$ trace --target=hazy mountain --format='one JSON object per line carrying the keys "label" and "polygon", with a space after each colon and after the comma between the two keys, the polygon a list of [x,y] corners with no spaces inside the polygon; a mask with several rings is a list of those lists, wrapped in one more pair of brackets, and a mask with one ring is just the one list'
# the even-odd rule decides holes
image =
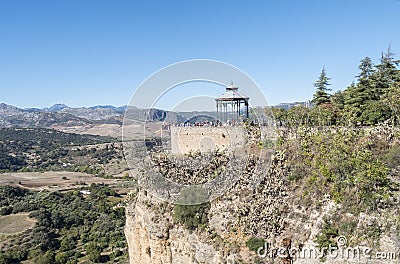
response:
{"label": "hazy mountain", "polygon": [[51,112],[55,112],[60,111],[66,108],[70,108],[67,105],[63,104],[55,104],[53,105],[47,109],[47,110]]}
{"label": "hazy mountain", "polygon": [[110,105],[101,106],[101,105],[90,107],[70,107],[64,104],[55,104],[48,108],[41,109],[44,111],[59,112],[69,114],[82,118],[93,120],[121,119],[124,112],[126,108],[126,106],[117,107]]}
{"label": "hazy mountain", "polygon": [[18,108],[14,106],[3,103],[0,103],[0,118],[4,117],[11,116],[24,113],[25,111],[22,109]]}
{"label": "hazy mountain", "polygon": [[281,108],[287,110],[288,110],[293,107],[295,106],[302,105],[308,107],[310,107],[311,103],[310,101],[304,101],[306,102],[301,102],[285,103],[281,103],[275,106],[276,107]]}
{"label": "hazy mountain", "polygon": [[39,112],[43,111],[43,109],[37,108],[25,108],[22,110],[29,112]]}
{"label": "hazy mountain", "polygon": [[[125,104],[125,106],[117,107],[110,105],[97,105],[99,106],[96,106],[88,107],[93,110],[98,109],[110,109],[119,113],[124,113],[126,111],[127,107]],[[134,106],[133,108],[135,108]]]}
{"label": "hazy mountain", "polygon": [[108,108],[91,108],[82,107],[78,108],[65,108],[59,111],[61,113],[65,113],[73,115],[79,117],[91,120],[104,120],[114,118],[122,118],[122,113],[116,111],[116,110]]}
{"label": "hazy mountain", "polygon": [[22,109],[14,106],[3,103],[0,103],[0,127],[41,127],[62,126],[66,127],[87,125],[94,124],[122,124],[122,109],[125,107],[113,107],[107,108],[95,107],[92,109],[83,107],[81,108],[71,108],[63,104],[56,104],[48,108],[41,109],[37,108]]}
{"label": "hazy mountain", "polygon": [[[32,108],[24,109],[3,103],[0,103],[0,127],[41,127],[62,126],[67,127],[100,124],[117,124],[121,125],[127,106],[116,107],[111,105],[87,107],[76,107],[78,108],[69,107],[64,104],[55,104],[48,108]],[[155,109],[144,110],[133,107],[129,107],[131,112],[136,117],[146,116],[146,121],[157,121],[164,120],[167,112],[163,110]]]}
{"label": "hazy mountain", "polygon": [[[117,107],[110,105],[101,105],[89,107],[79,107],[75,108],[62,104],[56,104],[48,108],[41,109],[37,108],[22,109],[5,103],[0,103],[0,127],[50,127],[55,126],[68,127],[101,124],[116,124],[121,125],[125,114],[132,121],[165,121],[169,123],[182,123],[188,121],[194,122],[205,119],[209,119],[216,116],[216,112],[195,111],[189,112],[174,112],[158,109],[141,109],[131,106],[125,106]],[[283,103],[275,106],[287,109],[299,104],[307,106],[309,102],[296,102],[294,103]],[[199,115],[202,118],[198,119]]]}
{"label": "hazy mountain", "polygon": [[74,116],[69,114],[54,112],[43,112],[45,111],[37,112],[31,112],[25,111],[18,114],[6,116],[0,118],[0,127],[42,127],[61,126],[65,127],[74,126],[81,126],[90,124],[94,123],[92,121]]}

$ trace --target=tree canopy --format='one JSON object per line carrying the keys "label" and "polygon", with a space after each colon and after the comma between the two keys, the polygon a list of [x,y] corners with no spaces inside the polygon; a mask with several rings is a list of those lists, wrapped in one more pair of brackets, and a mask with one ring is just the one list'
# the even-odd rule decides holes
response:
{"label": "tree canopy", "polygon": [[355,80],[346,88],[331,95],[329,92],[330,79],[324,66],[318,78],[314,83],[315,91],[312,101],[312,107],[308,108],[302,105],[298,105],[288,110],[281,110],[273,109],[278,125],[283,126],[314,125],[322,126],[329,125],[357,125],[368,126],[373,125],[387,121],[394,125],[400,125],[400,71],[398,68],[400,60],[395,59],[394,54],[389,46],[386,52],[382,52],[379,62],[375,65],[370,57],[366,57],[361,60],[358,68],[360,72],[355,76]]}
{"label": "tree canopy", "polygon": [[330,101],[330,96],[328,93],[328,91],[332,90],[327,87],[331,84],[329,82],[330,78],[327,76],[326,71],[324,66],[318,79],[314,84],[314,87],[316,87],[316,91],[313,97],[312,101],[315,105],[319,105],[327,103],[331,102]]}

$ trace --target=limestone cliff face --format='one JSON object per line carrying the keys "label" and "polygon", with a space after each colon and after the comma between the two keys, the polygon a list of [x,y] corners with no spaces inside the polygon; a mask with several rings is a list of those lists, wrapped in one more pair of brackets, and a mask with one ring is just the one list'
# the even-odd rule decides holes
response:
{"label": "limestone cliff face", "polygon": [[[189,231],[180,224],[174,221],[172,217],[172,205],[158,201],[142,190],[138,194],[135,201],[126,208],[127,220],[125,230],[129,248],[130,264],[164,264],[231,263],[293,263],[297,264],[314,263],[322,263],[318,257],[296,257],[289,259],[280,256],[260,258],[245,246],[245,242],[249,237],[239,228],[234,206],[245,208],[240,201],[240,196],[229,201],[221,200],[214,202],[210,211],[209,227],[204,230]],[[321,230],[321,219],[336,210],[335,204],[326,197],[325,204],[320,212],[315,211],[310,214],[292,209],[295,214],[288,218],[287,229],[275,237],[276,241],[276,246],[298,249],[298,241],[304,242],[303,247],[317,251],[317,247],[313,241],[315,237]],[[368,259],[361,254],[359,258],[336,258],[328,257],[323,261],[328,264],[339,263],[378,263],[382,264],[391,263],[398,263],[398,259],[388,259],[384,260]],[[395,253],[399,258],[399,243],[397,238],[393,237],[383,236],[380,242],[380,251]],[[369,222],[372,218],[365,215],[359,218],[361,222],[366,217]],[[252,221],[253,225],[258,224]]]}
{"label": "limestone cliff face", "polygon": [[221,197],[211,202],[208,214],[208,226],[190,231],[173,218],[174,205],[160,201],[141,188],[137,195],[127,208],[126,213],[126,227],[125,231],[129,247],[130,263],[167,263],[253,263],[258,256],[246,246],[246,241],[251,237],[277,237],[281,234],[284,225],[281,211],[285,209],[286,205],[285,199],[286,193],[281,176],[284,166],[281,156],[277,155],[269,175],[264,178],[258,188],[251,186],[250,176],[245,173],[241,176],[236,184]]}
{"label": "limestone cliff face", "polygon": [[[159,201],[143,189],[139,189],[137,194],[126,210],[126,235],[129,247],[130,263],[134,264],[141,263],[160,263],[164,264],[175,263],[288,263],[337,263],[399,263],[400,256],[399,221],[400,208],[398,204],[387,209],[370,210],[363,212],[355,211],[351,213],[339,203],[335,202],[327,192],[322,192],[320,196],[305,195],[307,181],[289,179],[290,171],[290,161],[284,149],[273,154],[271,166],[267,171],[262,171],[259,183],[255,186],[252,181],[253,173],[252,162],[245,166],[239,166],[243,171],[236,183],[220,197],[212,201],[207,215],[207,225],[190,231],[174,218],[174,205],[166,202]],[[347,236],[347,243],[343,248],[372,247],[371,259],[362,256],[354,258],[336,258],[328,256],[307,257],[279,254],[275,251],[269,249],[266,256],[258,256],[253,250],[259,248],[259,244],[251,245],[250,241],[259,239],[275,249],[318,250],[317,240],[335,245],[335,239],[343,235]],[[170,176],[172,181],[190,185],[204,183],[198,179],[207,181],[200,172],[180,169],[171,165],[164,156],[160,163],[165,169],[165,175]],[[325,227],[337,222],[343,224],[336,219],[339,214],[347,224],[351,223],[347,233],[339,230],[333,235]],[[373,256],[379,251],[396,254],[388,256],[396,258],[380,260]],[[398,181],[399,175],[397,170],[392,176]],[[184,168],[197,167],[188,165]],[[209,170],[216,169],[209,165]]]}
{"label": "limestone cliff face", "polygon": [[160,202],[153,198],[144,191],[140,191],[137,197],[136,202],[127,207],[127,219],[125,231],[129,247],[130,263],[149,263],[153,264],[158,263],[162,264],[179,263],[221,263],[220,258],[221,257],[217,249],[216,249],[197,233],[191,233],[180,225],[174,222],[170,212],[171,206],[165,203]]}

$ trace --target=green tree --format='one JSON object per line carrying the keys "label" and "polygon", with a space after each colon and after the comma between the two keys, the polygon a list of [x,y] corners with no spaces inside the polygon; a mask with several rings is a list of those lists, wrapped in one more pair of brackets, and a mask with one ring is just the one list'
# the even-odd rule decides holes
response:
{"label": "green tree", "polygon": [[60,250],[63,251],[68,251],[74,249],[76,246],[76,240],[72,237],[69,235],[65,235],[61,241],[60,246]]}
{"label": "green tree", "polygon": [[360,61],[359,67],[360,72],[357,76],[357,85],[353,82],[346,91],[345,96],[345,100],[344,115],[346,120],[354,124],[360,123],[365,123],[362,116],[364,112],[370,103],[370,101],[374,99],[376,93],[374,87],[375,87],[373,79],[370,77],[374,74],[373,65],[371,58],[367,57]]}
{"label": "green tree", "polygon": [[378,123],[384,122],[389,119],[390,119],[391,116],[390,109],[386,103],[382,100],[371,100],[366,103],[363,111],[360,117],[362,124],[367,125],[374,125]]}
{"label": "green tree", "polygon": [[55,262],[55,255],[53,251],[46,251],[45,253],[38,256],[34,259],[34,263],[39,264],[54,264]]}
{"label": "green tree", "polygon": [[0,254],[0,263],[2,263],[6,264],[10,262],[6,256],[4,256],[4,255],[1,251]]}
{"label": "green tree", "polygon": [[323,68],[320,75],[318,79],[314,84],[314,87],[317,88],[312,101],[315,105],[319,105],[330,102],[330,96],[327,92],[331,90],[327,87],[330,85],[329,82],[330,78],[327,76],[326,71],[324,66]]}
{"label": "green tree", "polygon": [[334,93],[331,98],[332,103],[336,106],[337,109],[342,110],[344,109],[345,101],[345,93],[341,91],[337,91],[339,92]]}
{"label": "green tree", "polygon": [[328,126],[336,124],[337,114],[338,114],[338,110],[334,104],[326,103],[328,104],[319,105],[315,106],[311,109],[309,114],[311,121],[313,125],[324,126]]}
{"label": "green tree", "polygon": [[310,110],[310,109],[302,105],[296,105],[288,110],[287,113],[287,125],[290,126],[295,126],[308,125],[310,122],[309,118]]}
{"label": "green tree", "polygon": [[368,80],[374,72],[373,66],[374,68],[374,66],[370,57],[366,57],[362,60],[361,61],[359,67],[360,73],[356,76],[359,78],[359,82],[363,82],[364,80]]}
{"label": "green tree", "polygon": [[89,260],[95,263],[99,262],[101,257],[101,248],[94,242],[89,242],[85,247],[87,257],[88,255]]}
{"label": "green tree", "polygon": [[383,98],[383,102],[390,108],[391,112],[391,117],[392,125],[399,125],[400,123],[400,82],[394,84],[384,96]]}
{"label": "green tree", "polygon": [[374,83],[371,77],[374,73],[373,64],[370,58],[366,56],[360,63],[359,68],[360,72],[357,76],[357,85],[355,85],[351,92],[351,98],[349,98],[349,103],[356,107],[361,108],[364,102],[374,99],[375,94]]}
{"label": "green tree", "polygon": [[380,99],[382,95],[384,95],[391,86],[395,83],[400,82],[400,73],[397,67],[400,61],[394,59],[394,54],[391,49],[389,45],[387,52],[381,54],[380,64],[376,65],[376,71],[373,76],[375,83],[376,87],[375,92],[375,99]]}
{"label": "green tree", "polygon": [[287,111],[285,109],[278,107],[272,107],[271,110],[273,114],[275,119],[277,122],[279,126],[284,126],[282,125],[286,122],[287,116]]}
{"label": "green tree", "polygon": [[346,125],[346,114],[344,110],[346,106],[346,91],[339,91],[335,93],[334,93],[331,98],[331,101],[333,109],[335,109],[336,113],[335,114],[335,123],[336,125],[343,124],[341,125]]}
{"label": "green tree", "polygon": [[64,264],[68,262],[69,258],[67,253],[65,252],[58,252],[55,256],[55,262],[59,264]]}

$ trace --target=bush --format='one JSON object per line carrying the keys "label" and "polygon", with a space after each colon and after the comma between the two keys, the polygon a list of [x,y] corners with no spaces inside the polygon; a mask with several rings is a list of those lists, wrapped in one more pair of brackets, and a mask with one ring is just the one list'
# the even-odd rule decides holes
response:
{"label": "bush", "polygon": [[336,238],[338,235],[338,230],[332,226],[327,223],[326,222],[322,229],[320,234],[318,235],[314,241],[318,246],[320,249],[325,248],[329,248],[330,246],[334,247],[335,246],[336,248],[337,244],[336,241],[333,239]]}
{"label": "bush", "polygon": [[34,263],[39,264],[54,264],[55,262],[55,255],[53,251],[46,251],[45,253],[38,256],[34,259]]}
{"label": "bush", "polygon": [[395,145],[389,149],[384,158],[385,159],[385,163],[391,168],[394,168],[400,165],[400,144],[397,144]]}
{"label": "bush", "polygon": [[[28,256],[28,252],[24,249],[20,247],[18,247],[9,249],[5,252],[4,251],[3,259],[4,257],[4,263],[16,263],[19,262],[26,260]],[[0,263],[3,263],[3,262],[1,262],[1,256],[0,258]]]}
{"label": "bush", "polygon": [[252,237],[246,241],[246,246],[251,250],[255,252],[257,252],[259,248],[264,248],[265,244],[265,240],[260,238]]}
{"label": "bush", "polygon": [[2,207],[0,210],[0,215],[8,215],[12,213],[13,209],[11,206],[4,206],[6,207]]}
{"label": "bush", "polygon": [[100,261],[101,255],[101,249],[96,243],[92,242],[89,242],[85,247],[86,253],[90,261],[94,262],[96,263]]}
{"label": "bush", "polygon": [[174,219],[185,226],[188,230],[193,230],[199,227],[204,228],[208,223],[208,212],[210,208],[210,203],[208,202],[203,204],[197,205],[177,205],[179,204],[174,205]]}

